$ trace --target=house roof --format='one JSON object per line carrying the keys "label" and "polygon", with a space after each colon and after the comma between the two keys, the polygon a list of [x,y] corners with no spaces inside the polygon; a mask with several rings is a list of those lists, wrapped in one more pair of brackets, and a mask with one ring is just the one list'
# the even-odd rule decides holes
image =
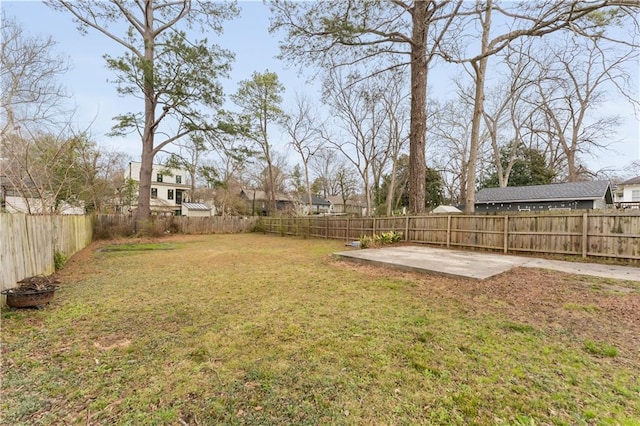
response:
{"label": "house roof", "polygon": [[479,191],[476,195],[476,203],[483,204],[500,202],[545,201],[570,200],[591,200],[605,198],[608,204],[613,203],[609,181],[592,181],[590,182],[576,182],[529,186],[494,188],[485,188]]}
{"label": "house roof", "polygon": [[633,178],[632,178],[620,183],[618,183],[618,186],[631,185],[639,185],[640,183],[640,176],[638,176]]}
{"label": "house roof", "polygon": [[210,211],[211,209],[210,207],[204,204],[200,203],[184,203],[183,201],[182,205],[184,209],[185,208],[189,210],[198,211]]}
{"label": "house roof", "polygon": [[[334,196],[330,196],[326,198],[331,204],[338,205],[343,205],[343,200],[342,196],[338,195]],[[346,205],[358,205],[358,204],[355,200],[351,199],[347,199],[346,201]]]}
{"label": "house roof", "polygon": [[[329,201],[314,195],[312,195],[312,203],[313,205],[322,206],[329,206],[332,204]],[[303,197],[303,200],[307,199],[305,198],[307,197]]]}
{"label": "house roof", "polygon": [[[258,200],[262,201],[269,200],[270,196],[265,191],[257,190],[242,189],[240,195],[244,195],[248,200]],[[277,201],[291,201],[290,197],[285,194],[280,193],[276,192],[275,197]]]}

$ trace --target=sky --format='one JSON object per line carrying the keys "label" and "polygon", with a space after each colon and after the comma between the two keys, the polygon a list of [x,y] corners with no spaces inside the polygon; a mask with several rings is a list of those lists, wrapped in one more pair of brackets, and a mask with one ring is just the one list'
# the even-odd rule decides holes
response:
{"label": "sky", "polygon": [[[123,52],[117,44],[92,29],[84,36],[79,33],[69,14],[54,11],[37,1],[1,1],[0,6],[9,17],[14,17],[30,35],[52,36],[57,43],[57,52],[69,56],[72,69],[61,79],[72,97],[77,108],[76,119],[78,128],[90,127],[90,135],[99,145],[115,151],[125,152],[135,160],[140,157],[140,143],[135,134],[126,138],[114,138],[106,136],[113,124],[112,117],[124,112],[142,110],[140,100],[122,98],[117,95],[115,84],[108,82],[114,76],[106,67],[103,54],[118,56]],[[297,68],[289,66],[275,58],[279,52],[277,35],[268,33],[269,17],[268,7],[260,1],[240,1],[241,12],[239,17],[224,24],[224,34],[215,41],[218,45],[235,53],[230,79],[222,81],[226,95],[236,92],[238,82],[250,78],[254,71],[262,72],[268,70],[277,73],[286,90],[283,100],[284,111],[293,108],[296,94],[303,94],[313,100],[319,98],[319,82],[309,82],[305,76],[300,76]],[[602,107],[609,114],[620,114],[624,121],[619,130],[618,136],[607,151],[597,153],[594,157],[585,159],[592,170],[607,168],[620,169],[634,160],[640,160],[640,121],[629,104],[613,98]],[[434,72],[430,75],[431,95],[446,96],[447,88],[455,89],[446,72]],[[272,142],[277,149],[286,150],[286,136],[282,133],[272,135]],[[640,78],[640,70],[636,62],[632,75],[637,82]],[[210,40],[216,35],[209,35]]]}

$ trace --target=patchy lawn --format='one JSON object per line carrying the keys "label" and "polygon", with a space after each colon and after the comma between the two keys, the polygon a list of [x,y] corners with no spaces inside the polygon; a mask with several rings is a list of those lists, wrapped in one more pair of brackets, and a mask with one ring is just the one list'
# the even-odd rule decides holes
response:
{"label": "patchy lawn", "polygon": [[0,406],[3,424],[262,424],[637,424],[640,417],[640,289],[637,284],[521,269],[484,282],[412,274],[336,261],[329,254],[344,249],[340,242],[247,234],[167,238],[172,250],[101,251],[96,244],[73,257],[61,274],[62,284],[51,305],[43,310],[2,312],[2,390]]}

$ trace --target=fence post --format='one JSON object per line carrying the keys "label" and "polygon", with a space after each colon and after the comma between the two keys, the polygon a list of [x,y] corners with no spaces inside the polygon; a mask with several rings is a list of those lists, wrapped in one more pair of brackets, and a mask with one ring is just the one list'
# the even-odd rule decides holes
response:
{"label": "fence post", "polygon": [[451,222],[452,218],[451,215],[448,215],[447,218],[447,228],[446,243],[446,247],[450,247],[451,233]]}
{"label": "fence post", "polygon": [[504,218],[504,235],[503,250],[505,254],[508,253],[508,219],[509,219],[508,215],[505,215]]}
{"label": "fence post", "polygon": [[373,217],[373,224],[372,236],[373,238],[373,234],[374,236],[376,232],[376,219],[377,218]]}
{"label": "fence post", "polygon": [[329,227],[329,218],[327,215],[325,218],[325,239],[328,239]]}
{"label": "fence post", "polygon": [[582,241],[582,257],[585,258],[587,257],[588,247],[588,212],[584,212],[586,213],[583,213],[583,220]]}
{"label": "fence post", "polygon": [[405,236],[404,240],[407,241],[409,241],[409,235],[408,237],[409,229],[409,216],[407,215],[405,219]]}
{"label": "fence post", "polygon": [[350,217],[347,217],[347,222],[346,239],[349,240],[351,238],[350,233]]}

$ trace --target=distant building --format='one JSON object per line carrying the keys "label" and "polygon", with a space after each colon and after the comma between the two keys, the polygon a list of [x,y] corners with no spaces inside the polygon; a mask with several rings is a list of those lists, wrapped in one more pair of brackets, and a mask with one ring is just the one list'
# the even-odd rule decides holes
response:
{"label": "distant building", "polygon": [[616,207],[621,208],[632,208],[636,209],[640,208],[640,176],[619,183],[616,187],[615,196]]}
{"label": "distant building", "polygon": [[208,217],[212,216],[212,208],[204,204],[200,203],[193,203],[183,202],[182,204],[181,215],[189,217]]}
{"label": "distant building", "polygon": [[52,214],[75,215],[81,215],[85,214],[84,201],[78,200],[74,203],[64,200],[56,200],[56,197],[50,191],[39,189],[31,179],[27,179],[11,178],[7,176],[0,176],[0,212],[34,214]]}
{"label": "distant building", "polygon": [[331,213],[335,214],[362,215],[363,211],[362,203],[351,198],[347,199],[346,202],[343,200],[342,196],[336,195],[338,196],[330,196],[326,198],[331,204]]}
{"label": "distant building", "polygon": [[[258,190],[241,189],[239,196],[246,204],[248,213],[254,215],[267,215],[273,210],[271,198],[267,192]],[[286,194],[280,193],[275,193],[275,201],[277,212],[295,212],[295,204],[292,198]]]}
{"label": "distant building", "polygon": [[[188,198],[190,187],[187,182],[187,172],[182,169],[170,168],[163,166],[154,164],[152,168],[150,202],[150,206],[152,214],[161,215],[182,215],[182,205]],[[125,173],[125,179],[133,181],[139,184],[141,164],[140,162],[130,162]],[[135,209],[137,205],[137,193],[130,205],[123,206],[123,213],[132,213]]]}
{"label": "distant building", "polygon": [[309,196],[305,195],[300,198],[299,202],[301,207],[300,212],[305,215],[323,214],[327,214],[331,212],[331,202],[315,195],[311,195],[312,202],[310,210],[309,205],[308,197]]}
{"label": "distant building", "polygon": [[589,209],[603,209],[609,206],[613,207],[613,196],[609,181],[593,181],[589,182],[577,182],[542,185],[495,188],[484,188],[476,194],[475,212],[522,211],[582,210]]}

